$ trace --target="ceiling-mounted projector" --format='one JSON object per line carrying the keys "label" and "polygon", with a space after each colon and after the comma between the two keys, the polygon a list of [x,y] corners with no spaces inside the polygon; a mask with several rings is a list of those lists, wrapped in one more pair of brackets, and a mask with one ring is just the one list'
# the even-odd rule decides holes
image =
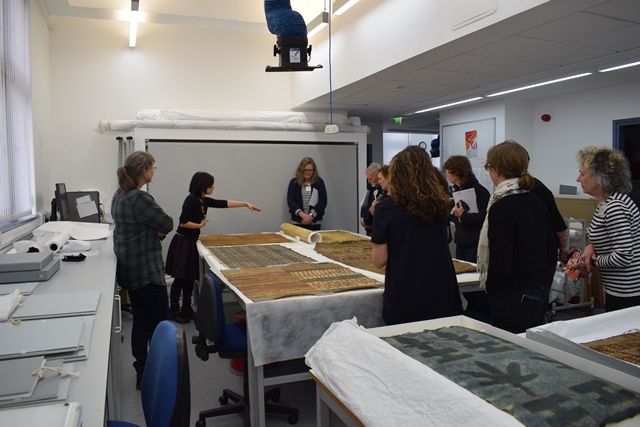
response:
{"label": "ceiling-mounted projector", "polygon": [[308,60],[311,56],[312,46],[307,44],[308,40],[306,36],[282,36],[277,38],[277,43],[274,47],[273,56],[280,55],[279,62],[279,66],[275,67],[267,65],[265,71],[269,72],[288,71],[286,72],[297,71],[312,71],[317,68],[322,68],[322,65],[308,66]]}

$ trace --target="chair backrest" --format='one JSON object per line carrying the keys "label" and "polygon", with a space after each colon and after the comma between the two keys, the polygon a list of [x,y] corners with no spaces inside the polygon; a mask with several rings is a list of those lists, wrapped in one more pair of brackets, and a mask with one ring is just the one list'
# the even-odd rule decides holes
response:
{"label": "chair backrest", "polygon": [[209,340],[215,343],[221,343],[226,331],[226,324],[221,289],[217,278],[211,272],[203,277],[198,300],[198,307],[195,322],[195,326],[199,333]]}
{"label": "chair backrest", "polygon": [[191,410],[189,368],[186,338],[185,332],[181,326],[171,321],[163,321],[156,328],[151,341],[142,381],[142,388],[141,393],[143,409],[147,426],[160,427],[187,427],[190,423],[190,414]]}

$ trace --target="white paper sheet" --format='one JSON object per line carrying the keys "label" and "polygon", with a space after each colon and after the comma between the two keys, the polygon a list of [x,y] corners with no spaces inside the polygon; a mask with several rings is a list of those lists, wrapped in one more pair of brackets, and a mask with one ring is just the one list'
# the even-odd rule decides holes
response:
{"label": "white paper sheet", "polygon": [[475,189],[471,188],[469,189],[463,190],[455,192],[453,194],[454,201],[456,205],[461,201],[465,202],[469,207],[468,213],[478,213],[479,211],[477,206]]}

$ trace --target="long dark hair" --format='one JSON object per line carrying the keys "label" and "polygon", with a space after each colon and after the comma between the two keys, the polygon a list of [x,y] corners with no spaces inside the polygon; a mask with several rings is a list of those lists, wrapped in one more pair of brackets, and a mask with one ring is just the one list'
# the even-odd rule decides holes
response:
{"label": "long dark hair", "polygon": [[202,198],[208,188],[214,184],[214,177],[210,174],[206,172],[196,172],[193,176],[190,183],[189,188],[189,193],[193,194],[199,198]]}

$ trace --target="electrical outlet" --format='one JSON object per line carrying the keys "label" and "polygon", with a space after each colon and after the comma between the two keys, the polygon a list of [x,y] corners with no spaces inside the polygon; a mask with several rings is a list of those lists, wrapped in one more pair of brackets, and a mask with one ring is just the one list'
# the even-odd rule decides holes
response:
{"label": "electrical outlet", "polygon": [[325,129],[325,133],[328,134],[334,134],[339,132],[339,129],[337,125],[333,124],[328,124],[330,125],[326,125]]}

